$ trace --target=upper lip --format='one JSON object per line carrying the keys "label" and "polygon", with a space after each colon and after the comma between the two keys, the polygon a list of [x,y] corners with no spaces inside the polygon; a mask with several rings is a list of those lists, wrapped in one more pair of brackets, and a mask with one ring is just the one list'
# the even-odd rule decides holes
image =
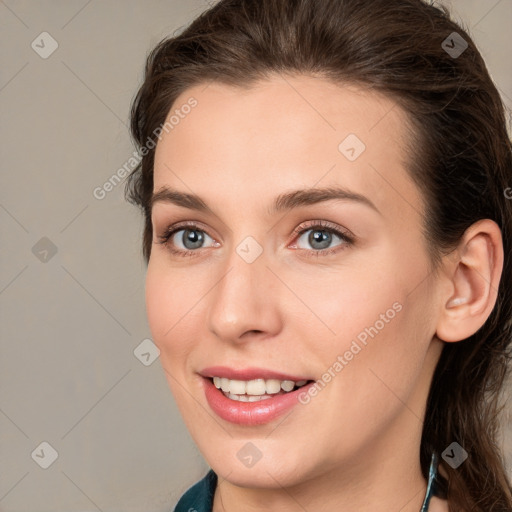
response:
{"label": "upper lip", "polygon": [[303,380],[314,380],[310,377],[306,376],[289,375],[281,372],[277,372],[269,369],[254,367],[250,367],[242,369],[237,369],[224,366],[214,366],[205,368],[198,372],[201,376],[210,378],[215,377],[223,377],[232,380],[244,380],[267,379],[288,380],[296,382]]}

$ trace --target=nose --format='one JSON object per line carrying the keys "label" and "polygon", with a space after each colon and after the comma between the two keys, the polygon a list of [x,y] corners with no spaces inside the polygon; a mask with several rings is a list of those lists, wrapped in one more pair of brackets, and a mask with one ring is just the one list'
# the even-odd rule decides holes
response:
{"label": "nose", "polygon": [[240,253],[233,249],[211,292],[210,305],[208,316],[208,327],[218,338],[229,343],[240,344],[256,338],[260,339],[275,336],[281,327],[280,302],[280,283],[268,266],[268,259],[264,250],[253,262],[246,254]]}

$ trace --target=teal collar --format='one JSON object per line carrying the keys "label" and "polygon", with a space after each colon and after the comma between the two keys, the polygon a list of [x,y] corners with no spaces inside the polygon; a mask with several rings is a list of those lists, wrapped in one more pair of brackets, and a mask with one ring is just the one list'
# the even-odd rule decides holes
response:
{"label": "teal collar", "polygon": [[428,512],[430,502],[431,498],[434,493],[434,489],[435,481],[437,474],[438,459],[435,451],[432,455],[431,462],[429,470],[429,478],[427,486],[427,489],[423,504],[419,512]]}

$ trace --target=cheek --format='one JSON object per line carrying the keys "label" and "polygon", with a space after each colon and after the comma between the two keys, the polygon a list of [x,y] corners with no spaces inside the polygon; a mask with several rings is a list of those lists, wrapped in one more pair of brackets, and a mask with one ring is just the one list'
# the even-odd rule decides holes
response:
{"label": "cheek", "polygon": [[[301,289],[305,291],[305,302],[313,315],[306,315],[300,321],[304,327],[310,326],[311,330],[316,329],[317,335],[310,333],[304,337],[306,343],[315,342],[315,351],[319,349],[330,359],[349,350],[353,341],[357,341],[363,347],[373,339],[384,337],[400,316],[402,307],[399,299],[405,295],[398,284],[387,276],[378,276],[367,271],[360,275],[356,272],[343,272],[324,280],[317,278],[314,285],[303,280]],[[319,335],[324,342],[318,344]]]}
{"label": "cheek", "polygon": [[[412,411],[420,418],[421,411],[418,401],[409,402],[421,378],[425,358],[432,336],[428,324],[428,304],[415,294],[409,295],[405,289],[383,280],[380,287],[376,287],[370,304],[354,301],[348,304],[341,316],[342,322],[338,323],[338,330],[345,328],[345,334],[340,335],[336,347],[329,355],[329,365],[333,365],[339,355],[343,358],[334,369],[335,376],[331,399],[336,403],[343,404],[338,420],[340,424],[348,421],[351,426],[356,425],[360,435],[370,436],[403,410],[403,403],[409,403]],[[357,436],[353,431],[349,436]]]}
{"label": "cheek", "polygon": [[167,330],[172,327],[172,312],[175,306],[169,281],[150,264],[147,271],[145,293],[147,318],[155,344],[161,344]]}
{"label": "cheek", "polygon": [[[194,291],[189,272],[178,272],[163,268],[154,261],[148,265],[146,277],[146,313],[153,341],[160,351],[160,363],[162,367],[170,389],[178,406],[186,422],[197,414],[196,409],[197,405],[190,397],[190,390],[186,391],[190,370],[187,365],[190,361],[190,355],[194,353],[194,348],[201,337],[197,327],[205,324],[197,317],[199,313],[197,290]],[[193,425],[188,425],[189,431]]]}
{"label": "cheek", "polygon": [[[432,336],[427,322],[428,305],[419,289],[414,293],[410,293],[412,277],[406,278],[406,269],[402,267],[403,275],[400,279],[389,268],[381,270],[374,268],[372,273],[367,272],[361,276],[355,272],[343,275],[343,279],[337,280],[334,276],[328,286],[317,288],[315,292],[310,288],[308,306],[317,313],[329,330],[317,322],[309,324],[309,332],[302,337],[319,360],[318,369],[336,375],[343,375],[333,387],[340,389],[346,399],[357,397],[364,402],[376,402],[375,397],[383,397],[392,393],[386,389],[386,383],[398,393],[406,394],[421,371],[421,365]],[[313,326],[323,331],[322,336],[315,336]]]}
{"label": "cheek", "polygon": [[[197,292],[192,288],[193,283],[189,274],[177,272],[164,271],[156,264],[149,263],[147,270],[145,296],[147,317],[153,340],[160,350],[162,362],[170,363],[178,360],[185,356],[191,349],[193,340],[197,338],[192,331],[194,323],[194,316],[199,310],[193,307],[197,300]],[[173,358],[166,357],[172,353]]]}

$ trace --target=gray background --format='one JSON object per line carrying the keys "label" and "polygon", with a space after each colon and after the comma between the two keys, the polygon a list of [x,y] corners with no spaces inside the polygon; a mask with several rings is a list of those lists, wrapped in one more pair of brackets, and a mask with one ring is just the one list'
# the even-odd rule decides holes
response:
{"label": "gray background", "polygon": [[[142,218],[136,208],[124,202],[122,183],[100,200],[92,195],[129,159],[133,151],[127,129],[129,106],[142,77],[145,55],[157,42],[189,22],[208,5],[200,0],[52,1],[0,0],[0,27],[1,51],[0,79],[1,159],[2,170],[0,214],[2,243],[0,285],[1,333],[0,386],[0,511],[170,511],[185,490],[208,469],[185,428],[172,397],[158,359],[146,367],[133,352],[150,334],[145,315],[144,294],[145,265],[141,253]],[[512,0],[460,0],[451,2],[456,19],[463,20],[479,46],[509,109],[512,105],[512,68],[508,65],[511,45]],[[59,43],[56,51],[44,60],[30,45],[43,32],[47,32]],[[512,429],[509,405],[503,429],[511,476],[512,472]],[[59,456],[46,470],[38,465],[50,460],[51,452],[42,442],[50,443]],[[40,53],[51,48],[47,38]]]}

